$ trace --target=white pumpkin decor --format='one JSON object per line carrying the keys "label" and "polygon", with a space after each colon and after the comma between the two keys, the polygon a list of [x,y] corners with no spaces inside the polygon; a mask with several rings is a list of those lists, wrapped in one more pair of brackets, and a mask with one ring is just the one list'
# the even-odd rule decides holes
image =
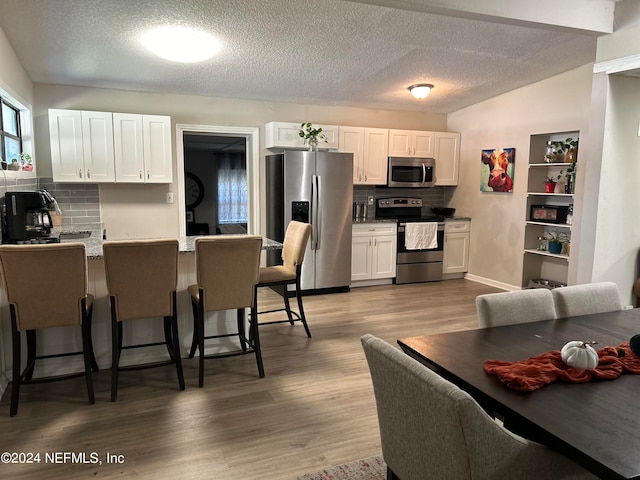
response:
{"label": "white pumpkin decor", "polygon": [[561,357],[563,362],[570,367],[585,369],[591,369],[596,368],[599,362],[599,358],[596,350],[591,345],[598,342],[571,341],[566,343],[561,350]]}

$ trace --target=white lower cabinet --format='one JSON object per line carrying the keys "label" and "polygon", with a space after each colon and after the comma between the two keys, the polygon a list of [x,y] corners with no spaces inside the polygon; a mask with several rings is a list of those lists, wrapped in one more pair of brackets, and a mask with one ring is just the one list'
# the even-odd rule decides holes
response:
{"label": "white lower cabinet", "polygon": [[397,229],[397,224],[390,223],[374,223],[354,224],[352,234],[352,270],[351,281],[355,282],[386,279],[393,279],[396,275]]}
{"label": "white lower cabinet", "polygon": [[443,253],[443,274],[449,274],[464,273],[468,271],[469,261],[470,221],[449,221],[445,222],[444,244]]}

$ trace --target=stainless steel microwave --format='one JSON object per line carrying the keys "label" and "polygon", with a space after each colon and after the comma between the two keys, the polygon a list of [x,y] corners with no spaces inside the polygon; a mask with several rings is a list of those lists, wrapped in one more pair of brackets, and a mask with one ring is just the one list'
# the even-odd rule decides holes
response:
{"label": "stainless steel microwave", "polygon": [[389,157],[387,186],[392,187],[409,187],[413,188],[420,187],[432,187],[435,183],[435,159],[429,158]]}

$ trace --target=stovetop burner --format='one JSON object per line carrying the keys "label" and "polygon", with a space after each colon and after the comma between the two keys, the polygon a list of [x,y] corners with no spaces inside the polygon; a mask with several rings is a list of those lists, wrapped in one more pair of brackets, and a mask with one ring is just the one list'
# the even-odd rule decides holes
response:
{"label": "stovetop burner", "polygon": [[377,200],[376,218],[383,219],[395,219],[402,222],[444,222],[444,216],[428,215],[422,215],[422,199],[413,197],[394,197],[392,198],[381,198]]}

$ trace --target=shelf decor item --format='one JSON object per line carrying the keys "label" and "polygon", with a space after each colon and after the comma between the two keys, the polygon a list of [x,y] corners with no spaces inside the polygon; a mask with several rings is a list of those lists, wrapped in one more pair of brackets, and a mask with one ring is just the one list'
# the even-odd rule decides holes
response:
{"label": "shelf decor item", "polygon": [[314,128],[310,122],[300,124],[299,136],[304,139],[305,142],[309,148],[310,151],[317,151],[319,141],[324,141],[322,142],[328,143],[326,136],[322,132],[322,127]]}
{"label": "shelf decor item", "polygon": [[549,253],[556,254],[561,254],[563,246],[564,245],[569,242],[570,238],[568,234],[564,232],[557,230],[547,232],[544,236],[548,241],[548,249]]}
{"label": "shelf decor item", "polygon": [[493,149],[482,150],[481,159],[480,192],[498,192],[513,193],[513,181],[515,170],[515,148],[497,148]]}
{"label": "shelf decor item", "polygon": [[547,177],[545,180],[545,192],[548,193],[554,193],[555,191],[556,183],[555,179],[551,178],[552,177]]}

